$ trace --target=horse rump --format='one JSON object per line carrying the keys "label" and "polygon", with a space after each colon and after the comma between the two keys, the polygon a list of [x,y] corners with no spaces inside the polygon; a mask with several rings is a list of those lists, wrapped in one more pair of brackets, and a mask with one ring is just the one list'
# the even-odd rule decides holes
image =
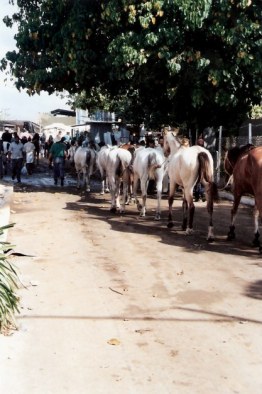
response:
{"label": "horse rump", "polygon": [[208,154],[205,152],[200,152],[198,155],[199,164],[198,181],[198,182],[205,183],[203,184],[208,183],[209,187],[210,196],[212,200],[213,201],[217,203],[218,201],[219,203],[219,197],[217,184],[214,182],[213,177],[213,164],[210,160]]}

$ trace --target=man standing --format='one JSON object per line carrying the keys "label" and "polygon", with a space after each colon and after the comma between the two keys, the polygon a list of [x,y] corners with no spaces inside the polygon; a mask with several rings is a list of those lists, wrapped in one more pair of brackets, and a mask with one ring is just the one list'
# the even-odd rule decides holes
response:
{"label": "man standing", "polygon": [[13,181],[17,176],[17,182],[21,184],[21,172],[23,165],[23,145],[20,140],[20,139],[16,132],[14,135],[14,141],[10,143],[9,150],[8,154],[11,159],[12,167],[12,177]]}
{"label": "man standing", "polygon": [[64,186],[64,177],[65,159],[67,154],[66,149],[66,145],[60,140],[52,144],[51,148],[49,152],[49,162],[53,161],[54,175],[54,184],[57,185],[58,181],[59,176],[61,180],[61,186]]}
{"label": "man standing", "polygon": [[24,144],[23,151],[25,152],[26,156],[26,166],[28,174],[28,175],[32,175],[33,171],[34,163],[34,159],[35,145],[32,143],[31,138],[32,137],[29,137],[27,142]]}

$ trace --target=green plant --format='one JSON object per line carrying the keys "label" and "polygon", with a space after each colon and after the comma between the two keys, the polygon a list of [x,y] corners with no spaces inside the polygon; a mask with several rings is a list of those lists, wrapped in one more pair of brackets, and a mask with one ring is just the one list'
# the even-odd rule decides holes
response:
{"label": "green plant", "polygon": [[[19,298],[14,291],[18,288],[18,276],[15,269],[12,265],[8,260],[5,252],[10,249],[10,243],[0,242],[0,333],[7,333],[11,329],[16,328],[15,317],[15,312],[19,312]],[[0,227],[0,235],[3,234],[4,230],[13,226],[12,224],[6,226]]]}

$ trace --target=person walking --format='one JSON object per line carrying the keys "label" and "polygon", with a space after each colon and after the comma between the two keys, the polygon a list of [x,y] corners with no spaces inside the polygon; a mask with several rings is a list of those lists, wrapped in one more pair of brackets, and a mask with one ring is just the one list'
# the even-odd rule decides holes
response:
{"label": "person walking", "polygon": [[67,156],[66,146],[62,140],[61,142],[61,139],[52,144],[52,145],[49,152],[49,162],[53,162],[54,180],[54,184],[57,185],[58,183],[58,178],[60,178],[61,182],[61,186],[64,186],[65,161],[65,159]]}
{"label": "person walking", "polygon": [[53,136],[51,135],[49,135],[48,139],[45,143],[44,150],[44,157],[47,158],[49,157],[49,153],[52,145],[54,141],[53,140]]}
{"label": "person walking", "polygon": [[33,171],[34,163],[34,158],[35,146],[32,142],[32,141],[31,137],[29,137],[27,142],[24,145],[23,150],[26,155],[26,167],[28,175],[32,175]]}
{"label": "person walking", "polygon": [[18,184],[19,183],[21,183],[21,172],[23,165],[23,146],[17,133],[15,133],[14,136],[14,141],[11,142],[9,148],[9,152],[8,152],[10,159],[11,157],[12,173],[12,179],[14,180],[16,176]]}
{"label": "person walking", "polygon": [[35,157],[36,163],[38,166],[39,162],[40,146],[40,137],[39,133],[35,132],[37,133],[34,133],[32,140],[33,145],[34,143],[35,149]]}

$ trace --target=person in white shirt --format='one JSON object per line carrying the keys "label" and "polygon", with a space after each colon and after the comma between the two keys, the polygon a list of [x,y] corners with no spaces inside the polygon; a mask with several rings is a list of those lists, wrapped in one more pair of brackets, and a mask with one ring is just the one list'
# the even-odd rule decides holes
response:
{"label": "person in white shirt", "polygon": [[34,160],[35,146],[32,142],[31,137],[29,137],[27,142],[24,144],[23,151],[25,152],[26,156],[26,167],[28,174],[28,175],[32,175],[33,171],[34,164]]}
{"label": "person in white shirt", "polygon": [[17,182],[21,184],[21,172],[23,165],[23,145],[20,140],[19,136],[16,134],[14,134],[14,141],[10,143],[8,155],[11,159],[12,167],[12,179],[14,180],[16,176],[17,178]]}

